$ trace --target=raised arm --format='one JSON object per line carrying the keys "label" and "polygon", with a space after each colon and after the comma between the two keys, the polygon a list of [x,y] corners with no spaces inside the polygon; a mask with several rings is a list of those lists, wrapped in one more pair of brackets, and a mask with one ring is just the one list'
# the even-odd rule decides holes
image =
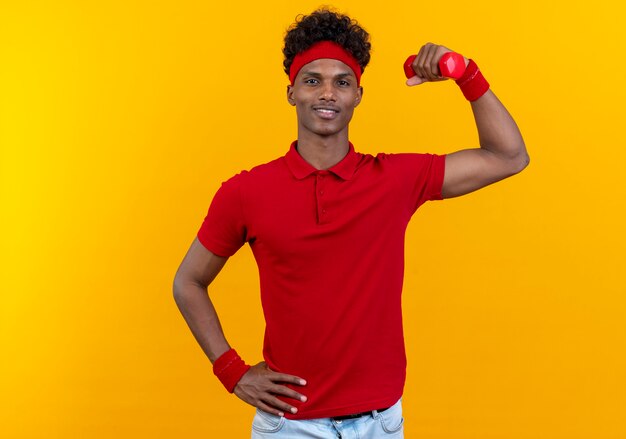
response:
{"label": "raised arm", "polygon": [[[209,359],[213,364],[222,355],[231,349],[225,337],[217,314],[208,294],[208,287],[224,266],[228,258],[215,255],[204,247],[196,238],[193,242],[179,268],[174,279],[174,298],[183,316],[197,341]],[[278,399],[277,395],[305,401],[306,397],[282,384],[304,385],[305,381],[296,376],[275,372],[269,369],[263,361],[249,369],[241,378],[233,390],[238,397],[247,403],[268,412],[283,416],[285,410],[295,413],[296,409],[291,405]]]}
{"label": "raised arm", "polygon": [[[447,155],[442,193],[443,198],[450,198],[466,194],[513,175],[523,170],[529,164],[529,157],[521,134],[515,122],[507,110],[492,91],[488,90],[485,94],[471,103],[479,137],[480,148],[461,150]],[[408,80],[406,85],[418,85],[423,83],[445,80],[440,75],[438,64],[441,57],[450,50],[443,46],[427,43],[420,51],[412,66],[418,76]],[[466,66],[470,60],[465,59]]]}

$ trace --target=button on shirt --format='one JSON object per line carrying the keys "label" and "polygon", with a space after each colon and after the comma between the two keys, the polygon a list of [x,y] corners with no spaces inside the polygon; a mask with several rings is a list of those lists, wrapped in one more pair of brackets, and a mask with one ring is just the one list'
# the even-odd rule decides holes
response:
{"label": "button on shirt", "polygon": [[352,144],[344,159],[328,170],[317,170],[301,157],[294,142],[285,156],[241,173],[224,182],[216,194],[198,234],[199,241],[210,251],[221,256],[231,256],[246,242],[250,245],[259,269],[261,297],[266,324],[263,353],[268,366],[273,370],[299,376],[307,380],[307,387],[300,389],[308,398],[306,403],[284,399],[298,408],[298,414],[286,414],[287,418],[298,419],[338,416],[391,406],[402,396],[406,364],[401,315],[401,298],[404,264],[404,235],[410,218],[424,201],[440,199],[446,156],[427,154],[379,154],[375,156],[356,153]]}

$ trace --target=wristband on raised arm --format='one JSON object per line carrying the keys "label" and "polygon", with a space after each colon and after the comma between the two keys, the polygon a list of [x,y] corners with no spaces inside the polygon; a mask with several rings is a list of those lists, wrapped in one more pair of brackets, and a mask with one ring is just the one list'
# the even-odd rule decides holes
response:
{"label": "wristband on raised arm", "polygon": [[458,79],[456,81],[467,100],[471,102],[476,100],[486,93],[489,89],[489,84],[474,61],[470,59],[463,75]]}

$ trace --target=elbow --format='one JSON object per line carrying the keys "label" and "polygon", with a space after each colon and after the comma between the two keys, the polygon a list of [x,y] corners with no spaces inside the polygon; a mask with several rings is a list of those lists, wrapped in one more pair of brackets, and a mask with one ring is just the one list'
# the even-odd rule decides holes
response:
{"label": "elbow", "polygon": [[179,307],[192,298],[197,296],[198,292],[203,292],[207,293],[207,286],[192,277],[186,276],[180,272],[178,272],[175,277],[173,283],[173,298]]}
{"label": "elbow", "polygon": [[173,297],[176,303],[179,305],[183,297],[183,290],[179,276],[177,274],[174,279],[173,284]]}
{"label": "elbow", "polygon": [[524,147],[522,154],[521,152],[519,155],[515,160],[514,169],[514,174],[520,173],[522,171],[528,166],[530,162],[530,158],[528,153]]}
{"label": "elbow", "polygon": [[522,143],[517,149],[516,147],[517,153],[508,157],[507,161],[508,165],[508,172],[509,176],[517,174],[524,170],[530,163],[530,158],[528,153],[524,144]]}
{"label": "elbow", "polygon": [[180,306],[185,300],[188,295],[188,282],[181,275],[179,271],[175,277],[173,283],[173,297],[176,303]]}

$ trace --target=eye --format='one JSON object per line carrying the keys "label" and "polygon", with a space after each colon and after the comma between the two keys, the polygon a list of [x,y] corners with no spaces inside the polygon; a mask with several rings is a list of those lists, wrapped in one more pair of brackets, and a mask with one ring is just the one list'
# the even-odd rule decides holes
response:
{"label": "eye", "polygon": [[314,85],[318,83],[318,80],[314,78],[308,78],[304,80],[304,82],[305,84]]}
{"label": "eye", "polygon": [[338,83],[339,86],[345,87],[350,86],[350,85],[349,81],[343,80],[339,80]]}

